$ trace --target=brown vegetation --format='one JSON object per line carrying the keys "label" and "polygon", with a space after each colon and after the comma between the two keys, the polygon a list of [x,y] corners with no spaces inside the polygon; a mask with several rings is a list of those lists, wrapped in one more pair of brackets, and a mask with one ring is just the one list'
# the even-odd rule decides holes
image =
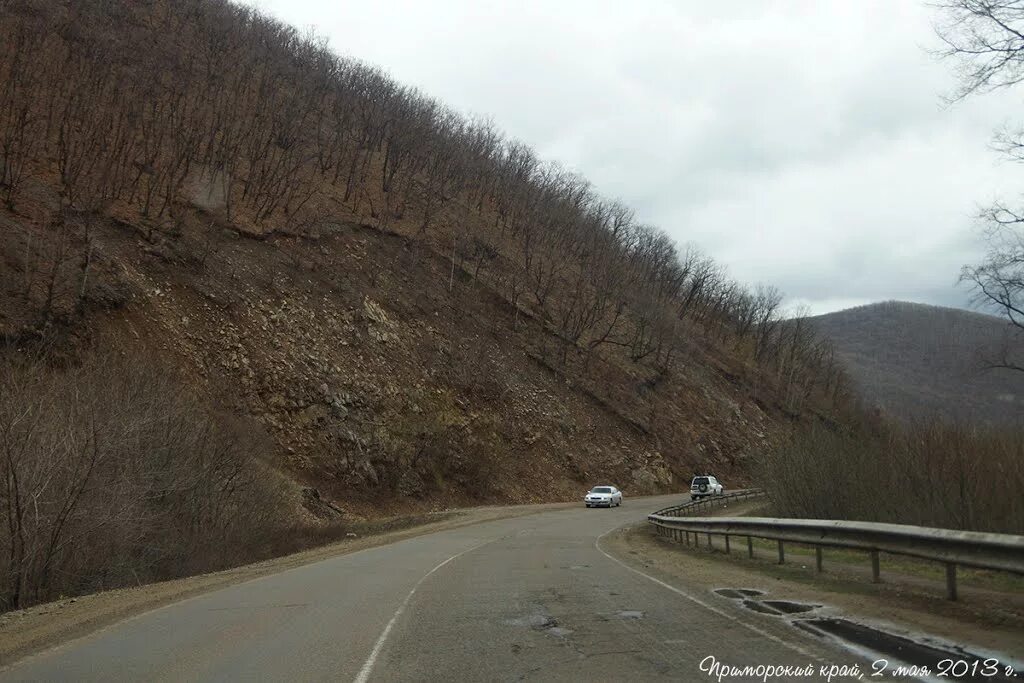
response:
{"label": "brown vegetation", "polygon": [[911,524],[932,527],[1024,534],[1024,443],[1024,433],[1019,429],[994,429],[935,423],[918,423],[911,426],[864,428],[853,433],[842,433],[814,427],[760,461],[761,481],[769,491],[774,512],[782,516],[822,519],[841,519]]}
{"label": "brown vegetation", "polygon": [[88,356],[72,367],[51,368],[39,359],[9,353],[0,366],[0,507],[4,533],[0,533],[0,608],[15,608],[61,595],[175,576],[226,566],[260,553],[252,549],[271,540],[283,520],[282,482],[252,457],[267,448],[253,430],[210,415],[209,408],[189,397],[175,377],[149,364],[131,363],[116,355]]}
{"label": "brown vegetation", "polygon": [[216,207],[218,221],[264,238],[272,233],[306,234],[337,213],[370,218],[379,230],[404,230],[450,254],[453,281],[456,268],[488,280],[493,289],[561,342],[555,355],[564,366],[570,353],[589,356],[607,347],[624,348],[629,358],[667,373],[677,360],[681,338],[695,331],[740,348],[792,385],[796,367],[802,368],[800,383],[827,394],[836,371],[821,348],[809,340],[772,333],[780,297],[772,291],[747,292],[695,249],[680,255],[663,232],[636,222],[629,208],[599,197],[584,178],[538,158],[526,145],[504,139],[490,124],[468,120],[367,65],[335,56],[320,42],[246,7],[219,0],[88,3],[59,3],[13,0],[3,6],[2,102],[3,180],[9,210],[17,211],[29,178],[56,180],[60,203],[48,213],[43,236],[25,233],[17,269],[22,275],[21,295],[36,311],[40,324],[83,307],[98,251],[94,231],[96,216],[112,215],[130,222],[148,242],[177,235],[191,207]]}
{"label": "brown vegetation", "polygon": [[148,359],[126,353],[88,352],[69,366],[54,367],[44,356],[10,352],[0,362],[0,564],[0,611],[20,608],[49,599],[203,573],[322,545],[346,536],[402,528],[419,520],[406,518],[370,523],[335,518],[327,525],[296,513],[295,486],[269,465],[273,445],[258,424],[222,413],[191,395],[181,377]]}
{"label": "brown vegetation", "polygon": [[880,409],[890,417],[909,420],[932,419],[1014,425],[1024,422],[1024,375],[991,366],[991,359],[1007,354],[1017,356],[1024,353],[1024,339],[1015,334],[1013,327],[997,317],[963,310],[903,302],[883,302],[808,318],[807,322],[820,334],[832,341],[838,356],[864,402]]}

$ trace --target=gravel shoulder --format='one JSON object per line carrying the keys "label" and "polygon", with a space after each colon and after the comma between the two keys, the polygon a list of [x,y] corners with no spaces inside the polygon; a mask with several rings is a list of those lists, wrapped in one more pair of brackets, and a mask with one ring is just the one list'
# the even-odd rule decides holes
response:
{"label": "gravel shoulder", "polygon": [[205,593],[339,555],[349,554],[426,534],[468,526],[499,519],[505,519],[576,506],[576,502],[518,506],[483,507],[380,521],[380,529],[404,528],[371,534],[281,557],[217,572],[135,587],[114,590],[55,601],[0,615],[0,668],[26,656],[89,634],[128,618]]}
{"label": "gravel shoulder", "polygon": [[[606,537],[603,547],[624,561],[663,581],[704,587],[712,598],[724,600],[712,592],[720,588],[750,588],[765,591],[770,598],[823,605],[828,614],[883,627],[890,631],[917,637],[922,635],[974,650],[995,652],[1019,659],[1024,657],[1024,592],[1017,586],[1010,590],[992,590],[986,587],[962,584],[960,600],[954,603],[944,599],[944,584],[914,576],[898,576],[883,567],[883,584],[872,584],[869,572],[858,566],[830,563],[823,574],[815,575],[813,561],[787,555],[790,563],[780,566],[763,549],[754,560],[747,558],[745,544],[729,556],[720,550],[708,551],[703,545],[697,550],[656,535],[644,523],[620,529]],[[734,507],[727,514],[741,514],[747,511]]]}

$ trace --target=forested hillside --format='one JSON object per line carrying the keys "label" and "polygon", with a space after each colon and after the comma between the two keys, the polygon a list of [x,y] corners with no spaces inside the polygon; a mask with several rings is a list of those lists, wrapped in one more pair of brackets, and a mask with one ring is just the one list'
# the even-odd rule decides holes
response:
{"label": "forested hillside", "polygon": [[1024,354],[1024,339],[1012,325],[999,318],[963,310],[902,302],[884,302],[813,317],[808,320],[818,332],[830,339],[865,401],[901,418],[941,418],[977,423],[1021,424],[1024,419],[1024,373],[995,366]]}
{"label": "forested hillside", "polygon": [[[44,598],[55,587],[70,592],[144,577],[176,575],[274,551],[252,529],[281,529],[384,511],[480,502],[574,498],[595,481],[615,481],[630,494],[667,490],[697,470],[713,469],[731,486],[745,481],[751,460],[800,421],[833,420],[849,405],[848,383],[831,350],[806,327],[783,325],[778,291],[744,288],[695,247],[680,251],[662,231],[637,221],[628,206],[603,198],[583,177],[545,160],[489,123],[467,118],[366,64],[334,55],[321,41],[245,7],[220,0],[1,1],[0,22],[0,334],[5,342],[0,434],[5,446],[0,494],[7,606]],[[251,545],[220,558],[207,531],[246,516],[254,496],[264,502],[249,531],[231,536]],[[80,548],[115,543],[125,573],[101,573],[103,563]],[[171,527],[179,542],[153,545]],[[68,438],[53,438],[52,424],[64,425]]]}

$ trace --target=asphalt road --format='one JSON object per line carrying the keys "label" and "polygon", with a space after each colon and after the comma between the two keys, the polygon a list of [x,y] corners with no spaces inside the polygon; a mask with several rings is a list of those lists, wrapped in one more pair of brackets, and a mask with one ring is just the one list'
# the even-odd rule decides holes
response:
{"label": "asphalt road", "polygon": [[494,681],[527,680],[715,680],[700,671],[700,662],[710,655],[731,665],[849,663],[857,660],[789,626],[744,610],[698,586],[668,585],[606,554],[600,536],[680,497],[628,499],[622,508],[560,510],[448,530],[325,560],[202,595],[152,611],[17,663],[0,673],[0,680],[149,681],[169,680]]}

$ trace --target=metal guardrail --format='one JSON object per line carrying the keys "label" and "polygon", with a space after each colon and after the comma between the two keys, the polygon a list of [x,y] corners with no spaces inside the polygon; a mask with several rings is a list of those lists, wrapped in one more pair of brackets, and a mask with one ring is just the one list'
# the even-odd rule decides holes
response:
{"label": "metal guardrail", "polygon": [[844,521],[749,517],[681,518],[676,514],[661,514],[674,509],[667,508],[648,516],[648,521],[657,529],[657,533],[689,544],[692,532],[694,545],[698,545],[698,534],[706,534],[708,547],[712,547],[712,535],[724,536],[725,551],[730,553],[730,537],[746,537],[748,556],[754,557],[753,538],[777,541],[779,565],[785,562],[784,543],[789,542],[815,546],[817,572],[823,571],[823,547],[832,547],[866,551],[870,554],[873,580],[880,583],[880,552],[942,562],[946,567],[947,598],[957,600],[957,567],[962,566],[1024,574],[1024,536],[939,529],[905,525]]}
{"label": "metal guardrail", "polygon": [[713,508],[723,506],[728,503],[756,497],[763,497],[765,493],[764,489],[752,488],[719,495],[712,495],[696,500],[688,501],[679,505],[664,508],[652,514],[656,515],[674,517],[680,517],[700,513]]}

